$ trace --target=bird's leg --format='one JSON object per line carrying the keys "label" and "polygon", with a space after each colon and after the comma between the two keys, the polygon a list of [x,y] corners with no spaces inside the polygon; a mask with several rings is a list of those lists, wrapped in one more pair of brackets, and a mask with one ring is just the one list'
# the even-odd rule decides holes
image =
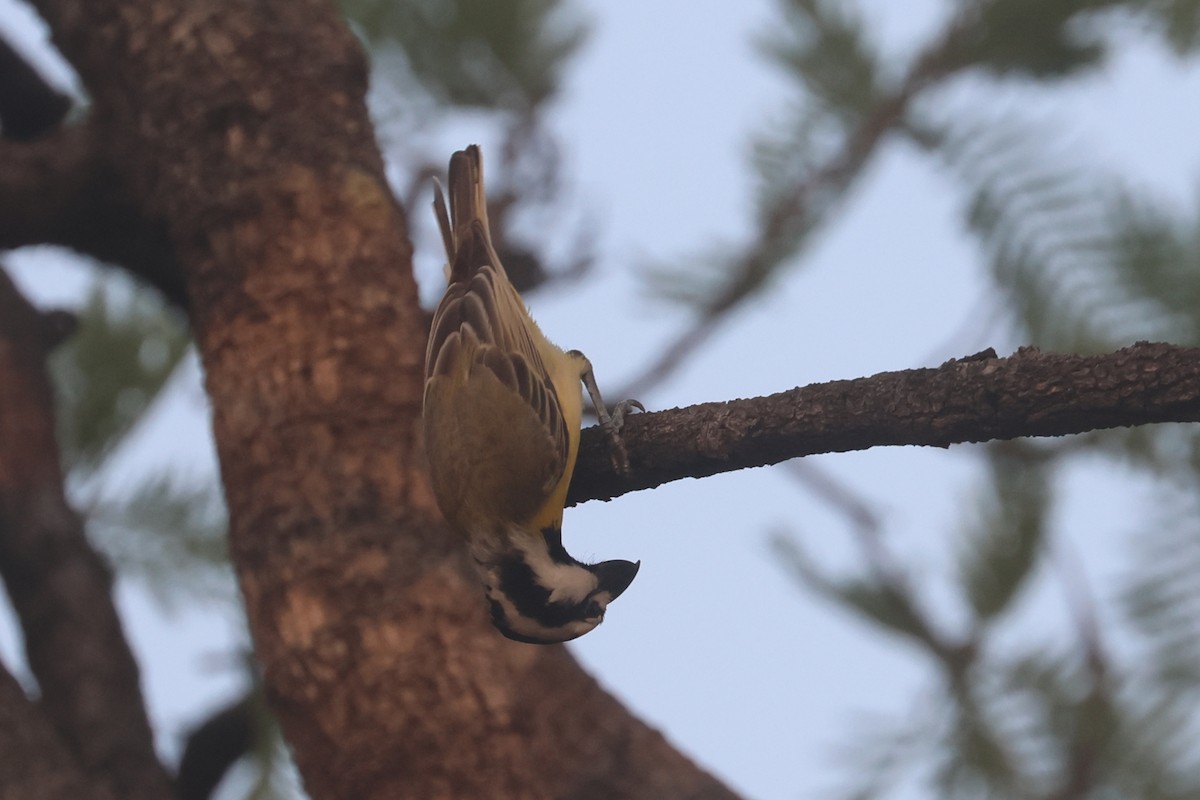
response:
{"label": "bird's leg", "polygon": [[591,363],[581,351],[573,350],[567,353],[578,362],[580,367],[580,378],[586,388],[596,410],[600,425],[609,441],[610,455],[615,470],[622,475],[628,475],[630,471],[628,455],[620,435],[625,415],[634,409],[645,411],[644,407],[639,401],[630,399],[624,400],[617,404],[610,416],[598,388]]}

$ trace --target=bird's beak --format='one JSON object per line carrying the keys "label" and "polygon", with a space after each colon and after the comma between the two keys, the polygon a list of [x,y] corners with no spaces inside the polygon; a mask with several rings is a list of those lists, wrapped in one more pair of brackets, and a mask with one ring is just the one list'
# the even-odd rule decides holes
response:
{"label": "bird's beak", "polygon": [[611,598],[615,600],[627,589],[634,579],[640,568],[640,561],[635,563],[624,560],[611,560],[594,565],[592,569],[598,577],[599,589],[608,592]]}

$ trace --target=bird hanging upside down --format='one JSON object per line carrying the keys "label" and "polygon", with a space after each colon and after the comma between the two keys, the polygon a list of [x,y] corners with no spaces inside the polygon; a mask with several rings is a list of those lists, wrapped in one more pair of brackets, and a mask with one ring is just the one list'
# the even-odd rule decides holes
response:
{"label": "bird hanging upside down", "polygon": [[563,548],[561,528],[564,505],[578,451],[582,409],[581,381],[588,390],[609,440],[619,469],[629,469],[618,433],[624,414],[641,404],[625,400],[609,415],[598,390],[589,360],[579,351],[563,351],[544,337],[509,279],[493,247],[487,220],[480,148],[473,145],[452,155],[449,170],[449,211],[440,184],[435,187],[434,206],[449,262],[448,286],[433,318],[427,353],[424,398],[424,432],[435,496],[448,523],[465,537],[489,601],[493,624],[508,638],[527,643],[549,644],[575,639],[601,624],[608,604],[627,589],[641,565],[620,559],[584,565]]}

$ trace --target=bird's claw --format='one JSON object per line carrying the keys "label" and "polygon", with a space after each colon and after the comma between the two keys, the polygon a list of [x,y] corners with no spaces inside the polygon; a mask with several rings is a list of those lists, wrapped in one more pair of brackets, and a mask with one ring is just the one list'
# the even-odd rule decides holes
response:
{"label": "bird's claw", "polygon": [[626,414],[636,410],[641,412],[645,412],[645,407],[640,401],[633,399],[626,399],[616,404],[611,414],[612,425],[615,432],[619,434],[623,427]]}
{"label": "bird's claw", "polygon": [[625,416],[633,410],[645,411],[643,404],[636,400],[628,399],[617,404],[610,415],[605,415],[601,420],[601,426],[608,438],[612,465],[618,474],[625,476],[630,475],[631,469],[627,451],[620,433],[624,425]]}

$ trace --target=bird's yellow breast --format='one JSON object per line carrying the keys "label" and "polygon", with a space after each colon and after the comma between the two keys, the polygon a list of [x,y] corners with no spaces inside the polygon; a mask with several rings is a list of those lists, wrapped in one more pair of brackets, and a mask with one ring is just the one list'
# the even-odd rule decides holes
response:
{"label": "bird's yellow breast", "polygon": [[531,522],[537,531],[551,525],[561,528],[565,502],[577,458],[582,418],[582,393],[578,363],[546,338],[530,317],[529,322],[532,329],[534,343],[548,369],[559,403],[568,438],[568,450],[565,466],[561,478],[548,495],[545,503]]}

